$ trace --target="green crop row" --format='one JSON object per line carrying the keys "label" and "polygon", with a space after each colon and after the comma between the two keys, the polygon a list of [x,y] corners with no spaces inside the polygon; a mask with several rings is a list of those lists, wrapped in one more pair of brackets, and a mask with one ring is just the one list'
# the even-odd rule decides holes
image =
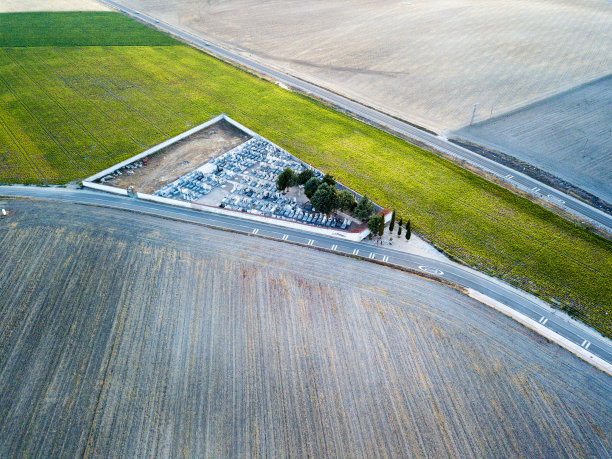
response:
{"label": "green crop row", "polygon": [[30,13],[10,13],[0,14],[0,47],[75,46],[133,46],[137,45],[154,46],[175,45],[175,41],[166,35],[158,33],[146,26],[133,21],[122,15],[111,12],[34,12]]}
{"label": "green crop row", "polygon": [[[320,169],[335,175],[340,181],[387,207],[396,209],[399,216],[412,219],[414,229],[451,256],[565,308],[607,336],[612,336],[610,313],[612,306],[612,252],[610,242],[570,223],[548,211],[437,156],[348,117],[306,97],[285,90],[191,48],[174,42],[174,46],[98,46],[0,47],[0,182],[63,183],[90,175],[223,112]],[[64,30],[66,18],[80,18],[94,30],[88,38],[95,44],[95,31],[103,31],[108,21],[126,21],[135,29],[126,33],[141,36],[142,25],[111,14],[80,13],[70,16],[50,14],[46,20]],[[148,30],[155,45],[162,41],[158,33]]]}

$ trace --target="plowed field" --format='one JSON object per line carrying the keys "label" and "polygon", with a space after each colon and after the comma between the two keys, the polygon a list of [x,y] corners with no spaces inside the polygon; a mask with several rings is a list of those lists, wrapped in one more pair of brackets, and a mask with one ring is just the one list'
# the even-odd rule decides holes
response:
{"label": "plowed field", "polygon": [[551,457],[610,456],[612,432],[612,379],[504,316],[446,287],[380,266],[279,243],[121,211],[40,201],[1,201],[10,214],[0,221],[0,456],[56,457],[65,456],[181,457],[308,456]]}

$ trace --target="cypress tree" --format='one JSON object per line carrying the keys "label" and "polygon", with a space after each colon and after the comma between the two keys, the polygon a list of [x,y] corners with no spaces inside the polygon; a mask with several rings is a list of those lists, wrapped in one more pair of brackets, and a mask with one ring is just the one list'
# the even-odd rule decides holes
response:
{"label": "cypress tree", "polygon": [[401,235],[402,228],[403,224],[403,219],[400,217],[398,224],[398,236]]}
{"label": "cypress tree", "polygon": [[411,223],[409,219],[406,224],[406,236],[405,234],[406,240],[409,240],[411,236]]}
{"label": "cypress tree", "polygon": [[395,210],[392,211],[392,216],[390,222],[389,228],[389,232],[392,232],[394,228],[395,222]]}

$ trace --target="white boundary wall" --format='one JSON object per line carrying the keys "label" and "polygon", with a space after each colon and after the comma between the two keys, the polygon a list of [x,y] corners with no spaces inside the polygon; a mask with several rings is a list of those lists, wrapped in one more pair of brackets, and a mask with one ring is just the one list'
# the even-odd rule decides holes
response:
{"label": "white boundary wall", "polygon": [[90,188],[121,195],[128,196],[127,190],[124,190],[119,188],[113,187],[106,185],[99,184],[92,182],[88,182],[84,181],[83,186]]}
{"label": "white boundary wall", "polygon": [[[142,193],[135,194],[140,199],[217,214],[270,224],[276,226],[295,229],[330,236],[347,240],[360,241],[371,233],[367,228],[358,233],[316,227],[283,219],[262,216],[210,206],[170,199]],[[254,138],[263,139],[283,151],[286,151],[272,142],[225,115],[222,114],[210,120],[163,142],[145,151],[125,160],[83,180],[83,186],[111,193],[127,196],[127,191],[116,187],[95,183],[95,181],[100,179],[127,165],[153,154],[162,149],[220,121],[225,121]],[[311,169],[319,171],[287,152],[298,161]],[[385,224],[391,220],[391,212],[384,216]],[[361,195],[347,188],[357,196]]]}
{"label": "white boundary wall", "polygon": [[180,134],[161,143],[145,151],[112,166],[92,176],[85,179],[83,182],[84,186],[86,182],[92,182],[101,178],[133,162],[137,161],[154,153],[199,131],[219,121],[229,119],[223,114]]}

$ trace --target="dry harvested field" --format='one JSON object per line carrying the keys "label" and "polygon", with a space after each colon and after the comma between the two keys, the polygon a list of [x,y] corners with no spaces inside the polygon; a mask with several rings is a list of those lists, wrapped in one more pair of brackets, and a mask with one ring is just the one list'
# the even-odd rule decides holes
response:
{"label": "dry harvested field", "polygon": [[611,203],[612,198],[612,75],[598,80],[498,117],[469,126],[453,133],[453,136],[480,144],[485,144],[494,150],[504,152],[549,172]]}
{"label": "dry harvested field", "polygon": [[[279,0],[236,0],[214,1],[182,0],[124,0],[126,4],[199,34],[269,65],[314,82],[401,118],[444,133],[462,138],[460,129],[470,123],[474,104],[478,104],[475,121],[484,121],[532,104],[612,73],[612,4],[606,0],[493,1],[489,0],[318,0],[306,2]],[[567,106],[553,98],[546,108],[546,116],[533,116],[528,127],[511,117],[503,127],[519,137],[503,144],[503,152],[517,157],[540,167],[559,161],[559,166],[547,170],[572,183],[581,172],[581,149],[601,163],[600,167],[575,184],[600,197],[605,188],[589,185],[588,177],[605,182],[607,178],[600,173],[612,170],[608,149],[598,147],[597,136],[606,135],[610,138],[609,127],[612,122],[609,108],[586,97],[568,113]],[[491,137],[472,130],[470,139],[491,149],[499,145]],[[534,144],[526,147],[522,144],[525,130],[534,133],[528,140]],[[559,155],[556,150],[560,142],[569,152]],[[531,154],[522,154],[527,147]]]}
{"label": "dry harvested field", "polygon": [[228,151],[247,140],[249,136],[225,121],[221,121],[163,149],[149,157],[148,166],[134,170],[132,175],[124,174],[105,182],[113,186],[125,189],[133,185],[136,191],[151,194],[166,184],[203,165],[211,159]]}
{"label": "dry harvested field", "polygon": [[109,11],[108,7],[94,0],[3,0],[0,3],[0,13],[15,12],[50,11]]}
{"label": "dry harvested field", "polygon": [[553,457],[609,457],[612,446],[612,379],[555,345],[550,344],[508,318],[455,291],[423,279],[383,267],[289,245],[116,210],[29,200],[0,201],[11,213],[0,224],[0,456],[55,457],[59,456],[182,457],[306,456]]}

